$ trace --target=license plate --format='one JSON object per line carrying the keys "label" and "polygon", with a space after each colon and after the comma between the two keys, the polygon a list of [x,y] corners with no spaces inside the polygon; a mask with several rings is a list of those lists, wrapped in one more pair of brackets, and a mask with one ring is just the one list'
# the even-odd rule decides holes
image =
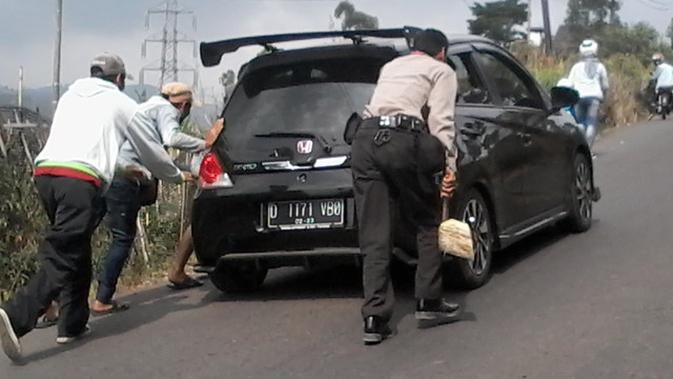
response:
{"label": "license plate", "polygon": [[305,200],[274,202],[269,202],[266,207],[266,215],[268,228],[286,230],[310,229],[343,227],[345,210],[343,199],[319,199],[317,200]]}

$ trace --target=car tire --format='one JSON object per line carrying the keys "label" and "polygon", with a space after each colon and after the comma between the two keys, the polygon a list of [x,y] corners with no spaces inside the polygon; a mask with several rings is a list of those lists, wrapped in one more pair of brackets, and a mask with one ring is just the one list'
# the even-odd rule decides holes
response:
{"label": "car tire", "polygon": [[264,267],[258,267],[254,262],[232,263],[220,262],[216,267],[209,275],[211,281],[215,287],[224,292],[251,292],[256,290],[261,286],[267,275],[268,269]]}
{"label": "car tire", "polygon": [[456,216],[469,224],[472,231],[475,254],[475,259],[471,262],[461,258],[454,258],[452,273],[454,277],[449,279],[453,281],[459,286],[466,289],[474,289],[482,286],[489,280],[492,261],[492,255],[495,244],[495,229],[492,222],[490,209],[483,197],[476,189],[472,189],[465,194],[458,202]]}
{"label": "car tire", "polygon": [[591,166],[586,155],[582,153],[578,153],[575,157],[574,162],[574,169],[571,182],[569,185],[570,197],[569,214],[566,223],[566,229],[571,232],[576,233],[581,233],[590,229],[592,223],[593,201],[593,183]]}

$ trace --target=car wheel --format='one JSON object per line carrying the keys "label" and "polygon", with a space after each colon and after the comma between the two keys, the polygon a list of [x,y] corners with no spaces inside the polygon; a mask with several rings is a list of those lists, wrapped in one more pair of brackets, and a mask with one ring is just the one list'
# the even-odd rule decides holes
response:
{"label": "car wheel", "polygon": [[579,153],[575,156],[574,165],[574,174],[570,186],[570,203],[567,224],[569,231],[579,233],[587,231],[591,226],[593,201],[592,197],[593,187],[592,171],[588,159],[585,154]]}
{"label": "car wheel", "polygon": [[268,269],[264,267],[259,267],[253,262],[236,263],[220,262],[213,271],[209,275],[211,281],[215,287],[224,292],[250,292],[256,290],[260,287],[267,275]]}
{"label": "car wheel", "polygon": [[484,199],[478,191],[473,189],[467,193],[459,203],[457,209],[457,215],[471,227],[475,257],[473,261],[469,261],[461,258],[455,258],[457,268],[458,280],[458,284],[462,287],[469,289],[477,288],[485,284],[489,280],[492,261],[492,254],[495,240],[493,225],[489,208]]}

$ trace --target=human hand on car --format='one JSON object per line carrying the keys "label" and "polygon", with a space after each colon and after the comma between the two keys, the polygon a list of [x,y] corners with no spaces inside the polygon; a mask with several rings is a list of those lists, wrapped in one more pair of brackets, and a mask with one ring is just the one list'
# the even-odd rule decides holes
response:
{"label": "human hand on car", "polygon": [[207,149],[208,148],[212,147],[216,140],[219,135],[224,128],[225,124],[224,123],[224,118],[218,118],[207,133],[205,139]]}
{"label": "human hand on car", "polygon": [[456,183],[456,177],[453,171],[447,169],[445,174],[442,180],[440,194],[441,198],[450,199],[455,191]]}
{"label": "human hand on car", "polygon": [[195,179],[194,175],[191,173],[186,171],[182,171],[181,173],[183,181],[184,182],[193,182]]}

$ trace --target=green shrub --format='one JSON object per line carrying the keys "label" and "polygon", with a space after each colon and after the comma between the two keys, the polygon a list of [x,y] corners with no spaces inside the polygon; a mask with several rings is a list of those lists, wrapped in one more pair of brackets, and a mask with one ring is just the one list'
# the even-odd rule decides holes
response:
{"label": "green shrub", "polygon": [[[32,180],[32,169],[28,159],[24,156],[22,147],[18,138],[12,138],[8,144],[9,155],[5,160],[0,154],[0,301],[4,301],[19,288],[24,285],[38,267],[37,251],[48,223],[48,219],[42,207]],[[121,285],[136,285],[149,278],[164,274],[168,262],[171,258],[179,235],[178,231],[180,223],[180,203],[181,199],[179,186],[164,185],[158,206],[148,207],[140,213],[147,232],[147,250],[149,259],[146,263],[142,254],[132,253],[121,280]],[[111,240],[108,229],[103,222],[94,235],[92,242],[94,276],[100,269],[103,258]]]}
{"label": "green shrub", "polygon": [[647,84],[649,75],[647,67],[643,65],[641,60],[638,56],[623,54],[615,54],[604,61],[609,74],[610,82],[610,89],[606,100],[603,107],[604,119],[604,124],[613,127],[621,125],[626,125],[646,118],[648,113],[646,95],[643,91]]}
{"label": "green shrub", "polygon": [[5,299],[25,282],[30,275],[37,269],[36,252],[38,244],[37,236],[44,228],[48,219],[42,210],[31,178],[31,166],[25,160],[19,138],[9,138],[3,135],[9,152],[5,160],[0,154],[0,300]]}

